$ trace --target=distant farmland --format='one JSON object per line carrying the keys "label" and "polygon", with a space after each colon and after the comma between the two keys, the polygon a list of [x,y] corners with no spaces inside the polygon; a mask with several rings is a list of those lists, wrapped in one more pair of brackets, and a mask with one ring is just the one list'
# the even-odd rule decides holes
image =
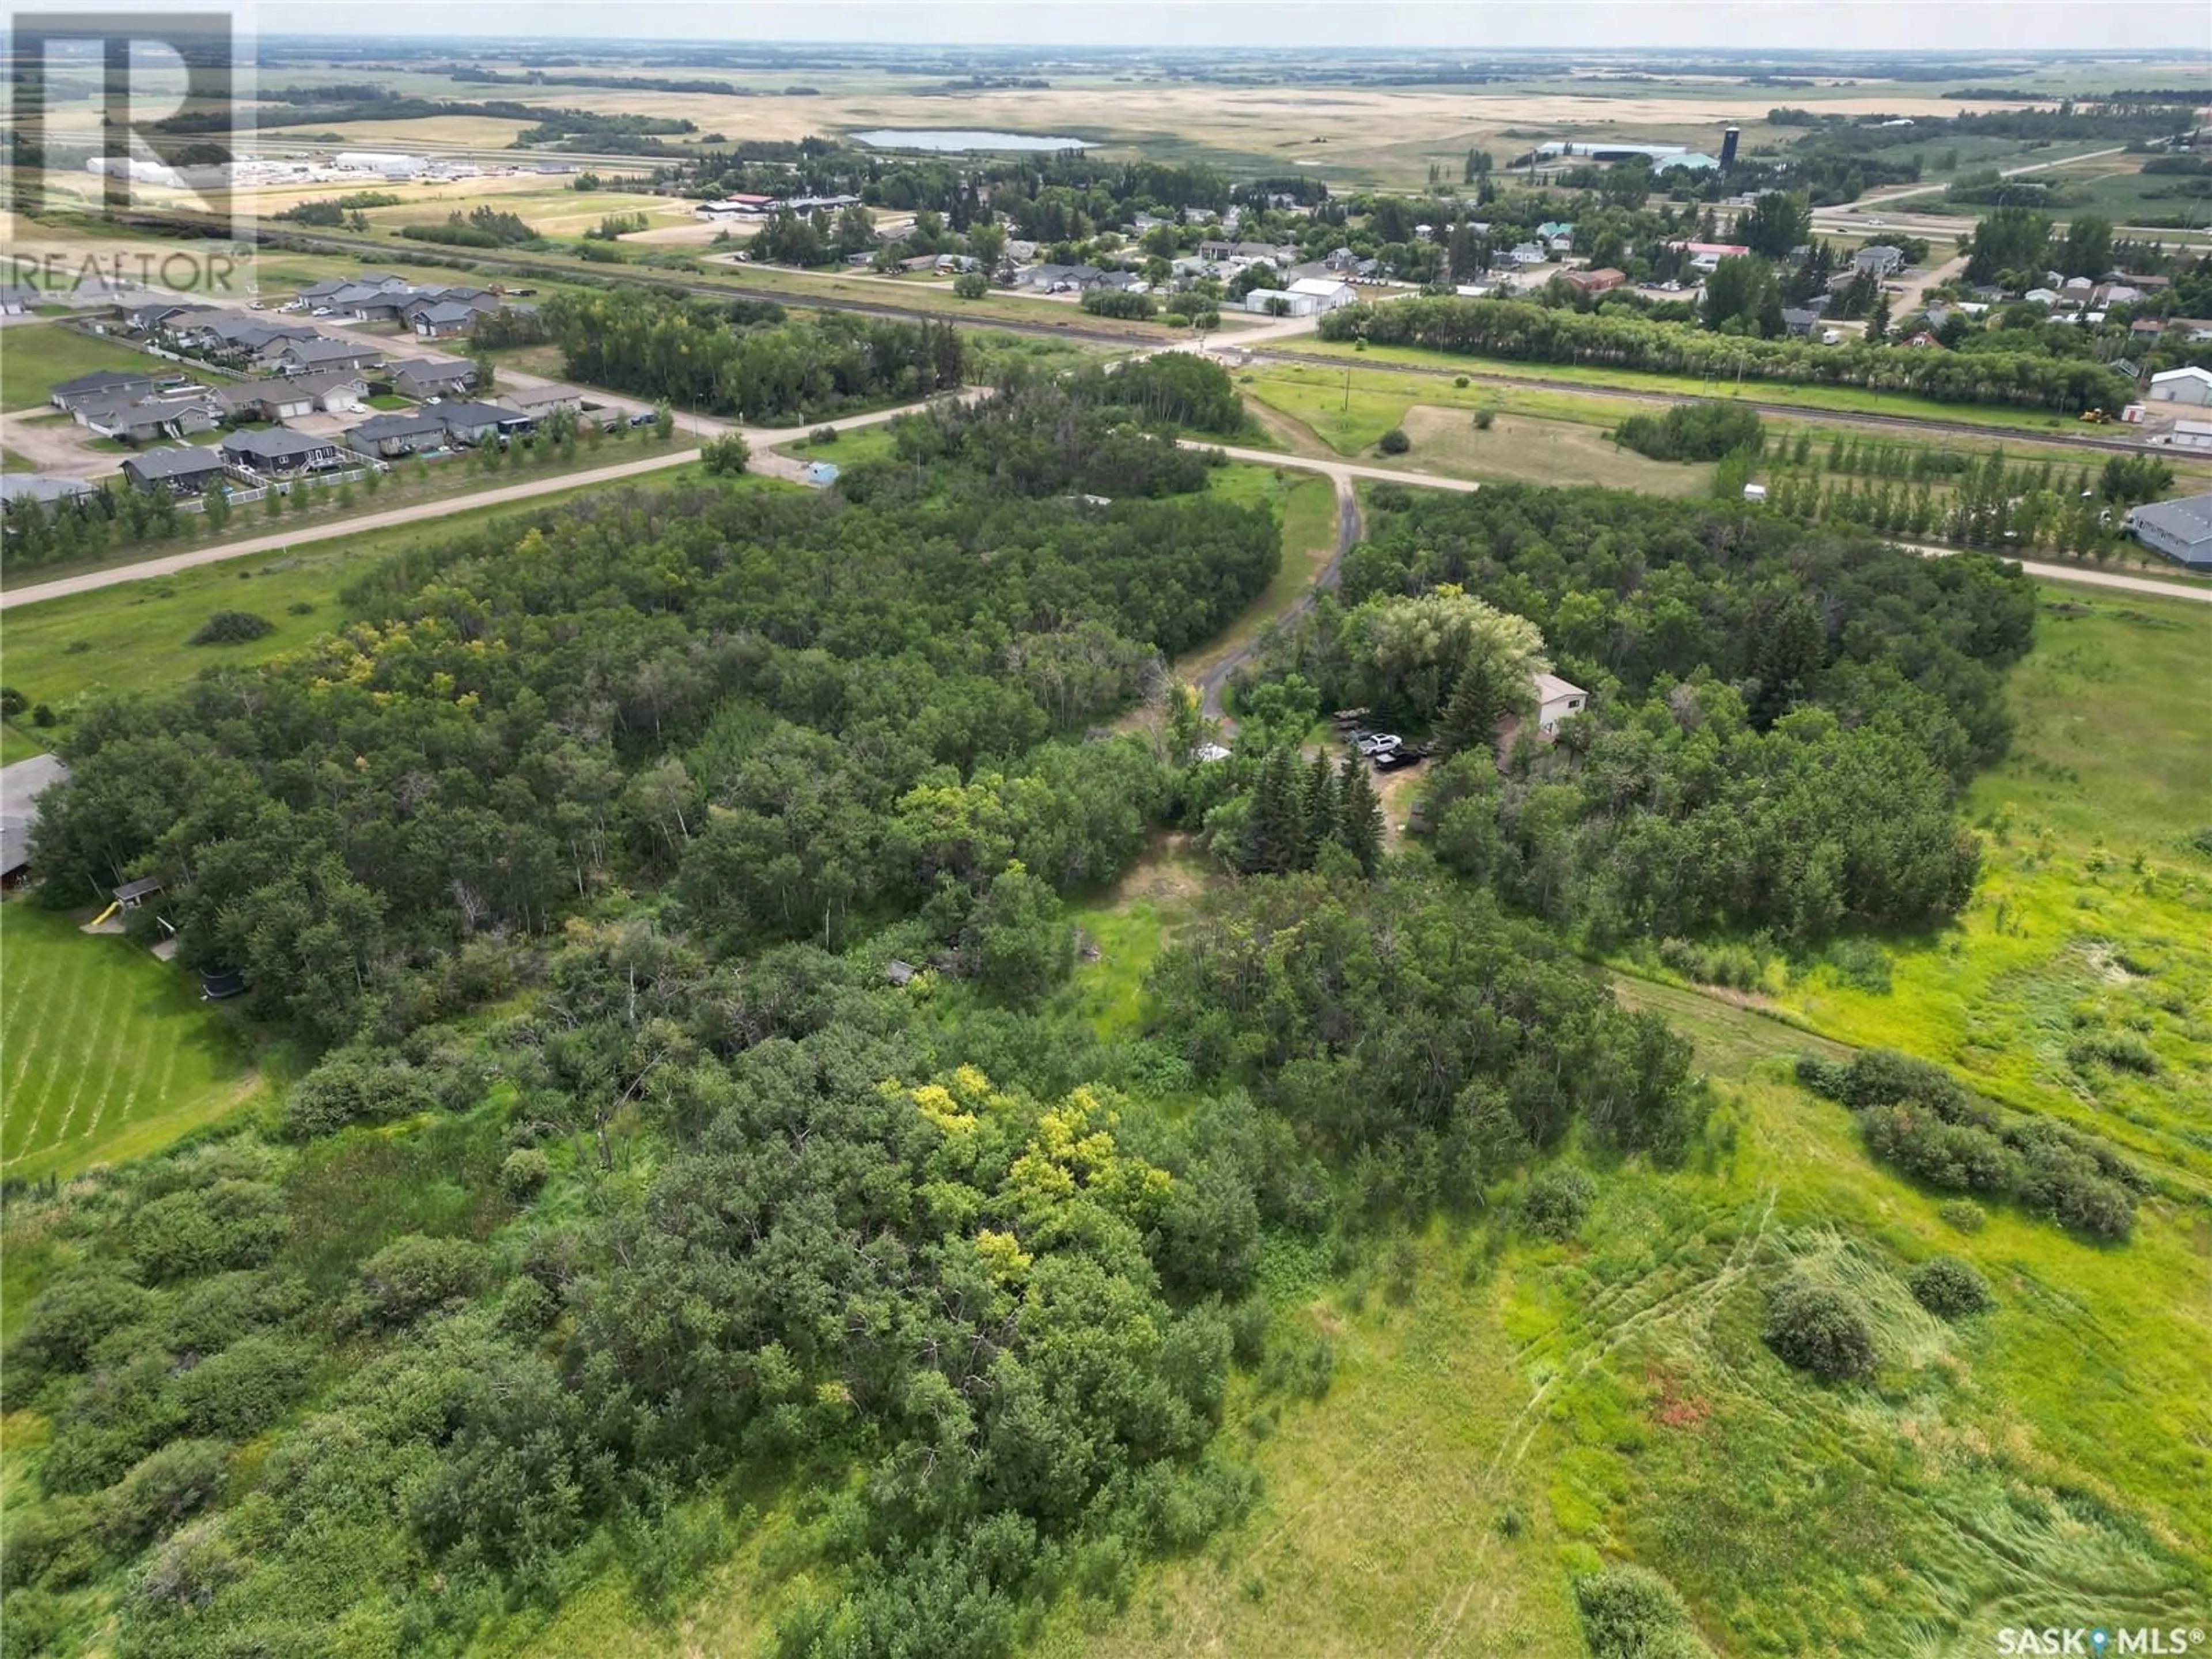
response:
{"label": "distant farmland", "polygon": [[15,1178],[71,1174],[92,1164],[141,1155],[226,1112],[250,1092],[257,1079],[246,1045],[222,1018],[199,1004],[196,980],[118,936],[86,936],[67,918],[10,902],[0,918],[0,1172]]}

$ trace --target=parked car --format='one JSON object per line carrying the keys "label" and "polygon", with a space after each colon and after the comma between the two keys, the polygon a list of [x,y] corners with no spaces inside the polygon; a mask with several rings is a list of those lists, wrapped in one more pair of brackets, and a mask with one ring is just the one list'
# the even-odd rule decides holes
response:
{"label": "parked car", "polygon": [[1357,746],[1359,753],[1370,757],[1397,750],[1402,746],[1402,739],[1396,735],[1385,733],[1370,733],[1358,738]]}
{"label": "parked car", "polygon": [[630,417],[628,423],[630,428],[640,428],[653,424],[658,417],[655,414],[649,412],[635,415]]}

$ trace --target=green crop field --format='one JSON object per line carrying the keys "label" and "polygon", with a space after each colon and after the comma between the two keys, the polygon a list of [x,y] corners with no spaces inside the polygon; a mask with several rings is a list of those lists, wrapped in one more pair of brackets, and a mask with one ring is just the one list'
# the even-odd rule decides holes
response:
{"label": "green crop field", "polygon": [[0,409],[11,412],[43,405],[52,384],[99,370],[113,369],[146,370],[170,367],[125,346],[77,332],[54,321],[13,325],[0,331]]}
{"label": "green crop field", "polygon": [[257,1080],[247,1043],[224,1018],[200,1004],[197,979],[118,935],[85,936],[71,919],[13,902],[0,911],[0,1077],[4,1077],[5,1113],[0,1113],[0,1173],[13,1178],[69,1174],[98,1162],[141,1156],[237,1107],[252,1093]]}

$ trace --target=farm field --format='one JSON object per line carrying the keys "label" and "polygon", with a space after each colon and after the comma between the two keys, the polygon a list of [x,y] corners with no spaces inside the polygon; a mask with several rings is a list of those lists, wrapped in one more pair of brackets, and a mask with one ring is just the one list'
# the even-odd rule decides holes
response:
{"label": "farm field", "polygon": [[144,948],[118,936],[88,936],[69,918],[12,901],[0,910],[0,1070],[6,1079],[4,1117],[0,1117],[0,1176],[22,1178],[71,1174],[94,1163],[142,1156],[234,1109],[250,1097],[258,1081],[246,1042],[227,1020],[200,1004],[196,977],[155,960]]}

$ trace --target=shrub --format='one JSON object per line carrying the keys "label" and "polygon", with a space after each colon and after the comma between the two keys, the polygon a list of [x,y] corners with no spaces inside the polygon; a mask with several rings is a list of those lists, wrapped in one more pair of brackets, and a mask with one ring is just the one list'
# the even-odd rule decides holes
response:
{"label": "shrub", "polygon": [[206,1187],[173,1193],[141,1205],[129,1224],[131,1254],[150,1280],[161,1283],[227,1269],[259,1267],[270,1259],[288,1232],[288,1218],[279,1194],[267,1184],[227,1179]]}
{"label": "shrub", "polygon": [[434,1109],[438,1103],[422,1071],[401,1060],[379,1058],[362,1048],[336,1050],[293,1086],[285,1102],[280,1121],[281,1132],[289,1138],[303,1139],[330,1133],[350,1123],[384,1121]]}
{"label": "shrub", "polygon": [[1574,1591],[1585,1639],[1593,1659],[1692,1659],[1708,1651],[1698,1636],[1683,1599],[1662,1577],[1639,1566],[1623,1564],[1577,1580]]}
{"label": "shrub", "polygon": [[1769,1295],[1762,1339],[1784,1362],[1829,1382],[1867,1376],[1875,1369],[1875,1354],[1872,1335],[1861,1307],[1853,1297],[1832,1288],[1791,1279]]}
{"label": "shrub", "polygon": [[[96,1577],[105,1565],[96,1524],[100,1509],[98,1498],[61,1495],[50,1484],[41,1502],[10,1502],[6,1540],[5,1577],[11,1592],[20,1586],[38,1583],[64,1589]],[[11,1622],[16,1597],[11,1593],[0,1619],[0,1629]]]}
{"label": "shrub", "polygon": [[990,287],[989,279],[982,272],[970,271],[963,273],[955,278],[952,287],[956,297],[970,301],[983,298],[988,294]]}
{"label": "shrub", "polygon": [[176,1376],[167,1394],[185,1432],[243,1442],[283,1417],[306,1385],[311,1370],[307,1354],[296,1342],[272,1334],[248,1336]]}
{"label": "shrub", "polygon": [[43,1376],[71,1373],[84,1370],[93,1346],[108,1334],[138,1322],[147,1316],[152,1299],[143,1288],[110,1273],[75,1273],[52,1283],[32,1304],[22,1328],[8,1349],[9,1394]]}
{"label": "shrub", "polygon": [[29,702],[25,695],[13,686],[0,686],[0,719],[15,720],[27,712]]}
{"label": "shrub", "polygon": [[1486,407],[1477,410],[1474,417],[1474,424],[1476,429],[1486,431],[1492,428],[1498,412],[1495,409]]}
{"label": "shrub", "polygon": [[1907,1284],[1916,1299],[1930,1312],[1948,1320],[1983,1312],[1994,1304],[1985,1280],[1971,1265],[1954,1256],[1938,1256],[1921,1264],[1908,1275]]}
{"label": "shrub", "polygon": [[242,1571],[235,1552],[222,1534],[220,1516],[207,1516],[185,1527],[161,1546],[130,1583],[130,1600],[155,1607],[204,1607]]}
{"label": "shrub", "polygon": [[1872,941],[1858,939],[1838,940],[1829,951],[1829,961],[1839,982],[1870,994],[1887,995],[1893,988],[1892,963],[1888,954]]}
{"label": "shrub", "polygon": [[1966,1199],[1948,1200],[1938,1206],[1936,1212],[1939,1218],[1955,1230],[1968,1234],[1979,1233],[1986,1224],[1987,1213],[1980,1205]]}
{"label": "shrub", "polygon": [[219,1440],[190,1437],[170,1442],[139,1462],[105,1497],[100,1523],[101,1531],[116,1545],[132,1551],[204,1508],[222,1492],[227,1479],[230,1447]]}
{"label": "shrub", "polygon": [[1403,454],[1411,448],[1410,440],[1401,428],[1393,428],[1382,434],[1377,442],[1377,448],[1380,453],[1389,455]]}
{"label": "shrub", "polygon": [[553,1170],[548,1154],[536,1148],[522,1148],[511,1152],[503,1162],[500,1177],[501,1190],[513,1202],[526,1202],[535,1196],[550,1179]]}
{"label": "shrub", "polygon": [[1571,1166],[1555,1165],[1539,1171],[1530,1181],[1520,1203],[1522,1224],[1534,1236],[1565,1241],[1577,1231],[1587,1216],[1595,1197],[1595,1187],[1587,1174]]}
{"label": "shrub", "polygon": [[832,425],[824,425],[811,431],[807,441],[810,447],[833,446],[839,441],[840,434],[839,428]]}
{"label": "shrub", "polygon": [[191,635],[188,642],[196,645],[242,643],[258,639],[274,631],[276,625],[267,618],[249,611],[228,610],[215,612]]}
{"label": "shrub", "polygon": [[362,1269],[362,1285],[374,1322],[387,1328],[403,1328],[453,1299],[473,1293],[482,1279],[483,1254],[479,1247],[466,1240],[432,1238],[418,1234],[401,1237],[371,1256]]}
{"label": "shrub", "polygon": [[2068,1060],[2077,1066],[2098,1063],[2147,1076],[2158,1073],[2160,1061],[2143,1036],[2130,1030],[2083,1035],[2069,1046]]}
{"label": "shrub", "polygon": [[708,473],[718,476],[732,476],[743,473],[750,463],[750,448],[742,434],[733,432],[726,436],[708,441],[702,447],[702,463]]}
{"label": "shrub", "polygon": [[1462,374],[1455,376],[1454,382],[1455,388],[1465,389],[1470,384],[1469,378]]}

